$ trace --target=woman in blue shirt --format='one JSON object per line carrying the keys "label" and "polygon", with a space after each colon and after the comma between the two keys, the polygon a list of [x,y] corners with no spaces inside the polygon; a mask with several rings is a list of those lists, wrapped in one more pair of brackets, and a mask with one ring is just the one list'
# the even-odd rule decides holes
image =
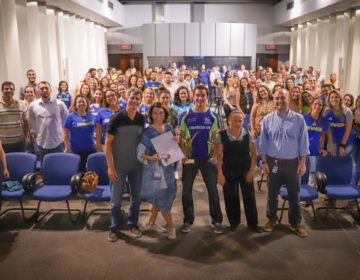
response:
{"label": "woman in blue shirt", "polygon": [[64,135],[65,151],[69,153],[79,154],[81,158],[80,167],[82,171],[85,170],[86,161],[89,154],[96,152],[95,147],[94,135],[95,127],[95,121],[94,116],[90,113],[90,109],[89,102],[84,96],[79,95],[74,98],[74,111],[69,114],[65,120],[64,125]]}
{"label": "woman in blue shirt", "polygon": [[150,108],[150,106],[157,102],[158,102],[158,100],[152,88],[146,88],[143,92],[142,102],[139,107],[137,111],[144,115],[146,115],[145,116],[147,120],[147,114]]}
{"label": "woman in blue shirt", "polygon": [[68,90],[68,84],[67,82],[63,80],[64,81],[60,81],[58,88],[59,93],[58,94],[56,98],[61,101],[64,102],[67,108],[68,109],[69,109],[71,105],[72,97],[69,91]]}
{"label": "woman in blue shirt", "polygon": [[105,92],[104,107],[106,107],[99,111],[98,115],[96,119],[96,150],[101,153],[104,149],[103,150],[103,145],[105,145],[105,140],[106,136],[107,126],[111,117],[116,113],[120,111],[120,106],[118,103],[118,98],[115,92],[111,90],[108,90]]}
{"label": "woman in blue shirt", "polygon": [[126,87],[123,85],[118,85],[118,93],[119,97],[118,102],[122,110],[126,108],[127,106],[127,94]]}
{"label": "woman in blue shirt", "polygon": [[141,193],[142,197],[151,204],[150,216],[147,227],[154,228],[158,211],[160,211],[167,225],[167,235],[168,239],[172,240],[176,238],[176,233],[172,218],[171,211],[172,205],[176,195],[176,183],[174,173],[174,163],[163,167],[161,160],[163,155],[158,154],[152,144],[151,139],[172,130],[171,126],[166,122],[169,114],[165,107],[160,103],[156,103],[149,109],[149,118],[150,126],[145,129],[143,133],[139,144],[137,148],[137,159],[143,163],[143,169]]}
{"label": "woman in blue shirt", "polygon": [[103,94],[101,90],[99,89],[97,89],[94,94],[93,102],[90,106],[90,112],[94,115],[92,116],[97,117],[98,113],[102,108],[103,104]]}
{"label": "woman in blue shirt", "polygon": [[190,94],[188,88],[184,86],[180,86],[176,91],[174,95],[174,101],[172,107],[178,112],[178,116],[179,115],[183,112],[191,108],[192,108],[193,104],[190,100]]}

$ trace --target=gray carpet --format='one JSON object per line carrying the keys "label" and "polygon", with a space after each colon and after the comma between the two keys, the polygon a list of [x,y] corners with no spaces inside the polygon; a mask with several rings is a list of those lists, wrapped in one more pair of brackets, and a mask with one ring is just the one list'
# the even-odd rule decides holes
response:
{"label": "gray carpet", "polygon": [[[305,226],[310,236],[304,239],[298,237],[288,229],[286,213],[281,225],[278,225],[273,233],[254,233],[246,227],[245,217],[242,217],[242,224],[236,232],[232,232],[227,228],[228,222],[225,215],[222,192],[219,188],[224,218],[224,235],[216,235],[211,231],[206,189],[199,176],[194,187],[194,196],[196,215],[195,222],[190,233],[184,235],[180,231],[182,221],[181,184],[179,184],[178,193],[173,209],[174,219],[177,226],[177,240],[168,242],[166,235],[156,232],[146,232],[141,239],[132,239],[125,224],[120,234],[121,239],[114,243],[107,242],[108,228],[110,217],[108,213],[91,216],[87,224],[77,223],[73,224],[69,221],[66,213],[54,213],[39,224],[27,223],[23,222],[19,213],[9,213],[0,220],[0,279],[79,279],[206,279],[360,279],[360,233],[359,226],[347,211],[331,211],[326,222],[319,218],[315,223],[312,219],[311,208],[303,207],[302,212]],[[266,223],[266,187],[263,192],[256,193],[260,224]],[[61,204],[43,203],[42,211],[52,206],[66,207]],[[140,216],[140,222],[144,225],[149,214],[143,211]],[[71,202],[72,207],[82,208],[83,203],[78,200]],[[129,201],[125,199],[123,209],[127,211]],[[34,201],[26,201],[27,206],[35,205]],[[323,203],[322,196],[317,202],[317,207]],[[159,215],[158,224],[164,223]],[[142,208],[147,208],[147,204],[142,204]],[[5,206],[13,205],[5,202]]]}

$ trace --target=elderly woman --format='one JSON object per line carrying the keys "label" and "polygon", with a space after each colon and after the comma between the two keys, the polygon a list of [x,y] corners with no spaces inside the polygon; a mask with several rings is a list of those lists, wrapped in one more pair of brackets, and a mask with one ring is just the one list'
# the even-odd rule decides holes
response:
{"label": "elderly woman", "polygon": [[94,137],[95,127],[95,120],[94,116],[90,112],[90,105],[88,99],[83,96],[77,95],[74,100],[73,112],[70,113],[65,120],[64,125],[64,136],[65,152],[77,154],[81,157],[80,168],[82,171],[85,170],[85,167],[88,155],[92,153],[96,152],[95,147],[95,141]]}
{"label": "elderly woman", "polygon": [[151,204],[150,217],[146,228],[154,228],[158,212],[160,211],[167,225],[167,235],[168,239],[172,240],[176,238],[176,233],[172,218],[171,211],[172,205],[176,195],[176,183],[174,173],[174,163],[166,166],[162,165],[161,160],[164,156],[157,153],[151,141],[155,137],[159,136],[172,130],[171,126],[167,124],[168,114],[167,109],[159,102],[152,105],[150,108],[148,117],[150,125],[144,130],[139,144],[137,148],[137,159],[143,163],[143,169],[141,193],[142,197]]}

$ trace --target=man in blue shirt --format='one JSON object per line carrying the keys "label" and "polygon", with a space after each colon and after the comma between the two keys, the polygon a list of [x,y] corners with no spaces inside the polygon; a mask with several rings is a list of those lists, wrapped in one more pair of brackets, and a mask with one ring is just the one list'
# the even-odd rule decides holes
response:
{"label": "man in blue shirt", "polygon": [[305,122],[301,115],[289,110],[289,100],[288,93],[284,90],[277,90],[274,95],[274,99],[276,111],[269,114],[263,118],[259,144],[259,152],[262,156],[263,166],[263,172],[268,175],[268,197],[267,216],[268,220],[263,229],[267,232],[272,232],[277,220],[277,211],[278,203],[277,199],[280,187],[285,184],[288,190],[289,204],[289,219],[290,227],[298,236],[303,237],[307,236],[305,229],[301,224],[301,218],[299,201],[300,181],[300,177],[304,175],[306,171],[306,158],[309,153],[309,148],[308,135]]}
{"label": "man in blue shirt", "polygon": [[201,67],[201,69],[198,75],[200,82],[200,84],[204,85],[207,89],[209,87],[210,79],[210,75],[208,71],[207,72],[205,64],[202,64]]}
{"label": "man in blue shirt", "polygon": [[220,206],[217,185],[217,167],[214,161],[214,156],[213,151],[215,147],[215,138],[219,125],[218,116],[207,108],[208,89],[204,85],[200,85],[194,88],[194,107],[184,112],[179,116],[179,123],[181,134],[181,145],[186,156],[186,159],[183,163],[183,174],[182,178],[183,188],[182,199],[184,215],[184,223],[182,227],[182,232],[187,233],[191,231],[191,226],[194,220],[194,206],[192,194],[193,182],[199,169],[200,170],[208,192],[210,213],[212,221],[211,222],[214,229],[214,233],[219,234],[223,233],[222,226],[222,220],[223,218]]}

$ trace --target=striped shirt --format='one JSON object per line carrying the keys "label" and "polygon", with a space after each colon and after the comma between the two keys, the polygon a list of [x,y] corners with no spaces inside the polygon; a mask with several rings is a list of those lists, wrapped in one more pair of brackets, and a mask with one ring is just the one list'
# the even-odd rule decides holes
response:
{"label": "striped shirt", "polygon": [[0,98],[0,138],[3,144],[12,144],[20,142],[24,140],[24,124],[23,119],[27,118],[27,114],[28,110],[24,102],[20,100],[14,98],[13,102],[9,106],[4,102],[2,98]]}

